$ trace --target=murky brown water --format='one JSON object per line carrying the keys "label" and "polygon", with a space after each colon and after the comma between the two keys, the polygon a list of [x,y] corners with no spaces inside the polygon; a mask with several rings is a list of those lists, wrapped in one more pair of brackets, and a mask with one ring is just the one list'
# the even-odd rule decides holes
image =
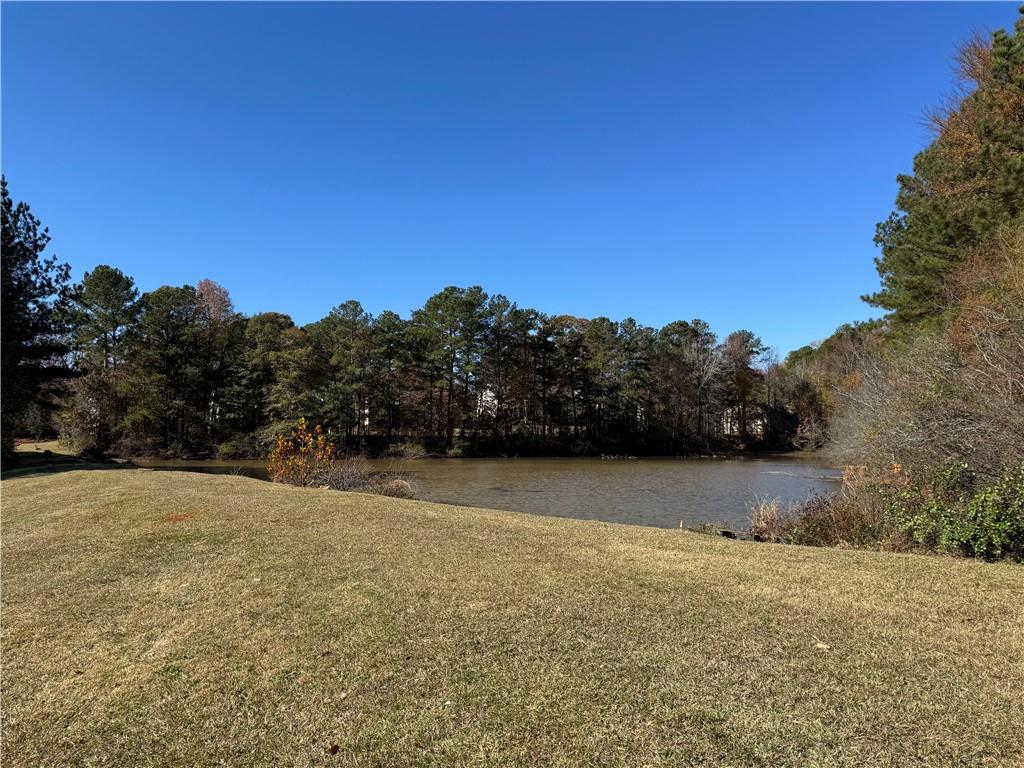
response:
{"label": "murky brown water", "polygon": [[[779,497],[787,504],[836,488],[839,473],[807,458],[792,457],[730,459],[713,458],[666,458],[623,460],[579,459],[435,459],[370,462],[379,468],[401,468],[411,474],[419,499],[556,516],[665,527],[720,522],[737,529],[747,527],[748,504],[757,496]],[[184,461],[136,460],[140,466],[217,473],[239,472],[266,480],[265,462],[247,461]]]}

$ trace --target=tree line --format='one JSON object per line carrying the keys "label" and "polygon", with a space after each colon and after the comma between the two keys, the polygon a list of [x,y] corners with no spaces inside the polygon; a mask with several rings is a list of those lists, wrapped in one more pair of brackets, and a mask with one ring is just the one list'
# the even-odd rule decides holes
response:
{"label": "tree line", "polygon": [[25,205],[12,206],[4,183],[4,229],[27,255],[34,251],[52,283],[39,289],[50,295],[50,381],[25,398],[16,431],[56,425],[80,452],[136,454],[260,456],[300,418],[319,425],[344,449],[380,453],[390,449],[473,455],[677,453],[735,448],[789,448],[817,440],[802,388],[771,356],[757,334],[739,330],[720,340],[702,320],[676,321],[656,330],[634,321],[543,314],[477,287],[446,287],[404,318],[390,310],[373,317],[354,299],[337,305],[324,319],[299,327],[285,314],[270,312],[247,317],[235,311],[227,290],[211,280],[140,293],[132,278],[111,265],[96,266],[78,285],[67,285],[67,268],[40,257],[46,238],[26,236],[26,230],[42,231]]}

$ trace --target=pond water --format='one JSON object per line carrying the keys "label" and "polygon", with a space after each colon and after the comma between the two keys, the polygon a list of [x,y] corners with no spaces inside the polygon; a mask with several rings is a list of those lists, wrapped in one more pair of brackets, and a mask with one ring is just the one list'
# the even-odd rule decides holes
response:
{"label": "pond water", "polygon": [[[785,505],[838,488],[839,472],[811,459],[794,455],[751,458],[654,458],[626,459],[566,458],[517,459],[426,459],[407,461],[371,461],[378,469],[400,469],[409,473],[419,499],[463,505],[566,517],[671,528],[721,522],[734,530],[748,527],[748,504],[758,496],[779,497]],[[181,461],[136,459],[138,465],[158,469],[240,474],[267,479],[264,461]]]}

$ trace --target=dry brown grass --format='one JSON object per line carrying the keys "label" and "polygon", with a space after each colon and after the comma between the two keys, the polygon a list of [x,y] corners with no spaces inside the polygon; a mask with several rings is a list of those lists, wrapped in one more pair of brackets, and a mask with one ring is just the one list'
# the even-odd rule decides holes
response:
{"label": "dry brown grass", "polygon": [[16,477],[2,481],[3,762],[5,766],[613,765],[730,766],[1011,766],[1024,764],[1020,732],[1024,714],[1024,570],[1016,566],[917,556],[735,542],[684,532],[555,519],[264,483],[239,477],[125,470],[91,470]]}
{"label": "dry brown grass", "polygon": [[782,511],[780,500],[776,497],[758,496],[749,504],[750,520],[749,532],[760,541],[778,542],[785,539],[786,531],[786,514]]}

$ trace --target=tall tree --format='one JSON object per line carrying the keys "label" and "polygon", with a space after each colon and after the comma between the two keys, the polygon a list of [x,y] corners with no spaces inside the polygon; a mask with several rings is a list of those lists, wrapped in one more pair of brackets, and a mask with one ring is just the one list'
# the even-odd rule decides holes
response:
{"label": "tall tree", "polygon": [[243,339],[244,325],[241,318],[235,311],[228,290],[210,279],[203,279],[195,286],[199,308],[198,314],[200,363],[201,368],[203,417],[208,441],[211,445],[233,426],[233,418],[236,414],[228,403],[229,390],[240,373],[241,344]]}
{"label": "tall tree", "polygon": [[123,389],[123,370],[129,354],[131,336],[136,331],[141,305],[134,281],[116,268],[101,265],[84,275],[83,281],[72,289],[70,314],[73,324],[73,347],[80,375],[71,385],[71,393],[61,414],[62,430],[76,449],[104,453],[110,449],[124,414]]}
{"label": "tall tree", "polygon": [[654,330],[637,323],[633,318],[628,318],[619,324],[619,334],[623,360],[621,393],[623,401],[623,434],[628,435],[631,446],[639,446],[649,440],[654,413],[654,398],[652,375],[655,339]]}
{"label": "tall tree", "polygon": [[132,279],[116,268],[106,265],[99,265],[91,272],[86,272],[82,282],[71,291],[71,315],[74,328],[73,336],[74,348],[89,367],[112,371],[124,363],[128,347],[126,338],[137,322],[140,310],[139,294]]}
{"label": "tall tree", "polygon": [[2,261],[2,297],[0,301],[0,324],[3,330],[0,345],[0,412],[2,416],[2,451],[5,456],[13,447],[13,430],[18,418],[29,404],[38,398],[44,385],[69,375],[63,356],[67,348],[63,337],[66,327],[62,310],[69,273],[68,265],[58,262],[55,256],[43,256],[50,239],[48,231],[32,213],[25,202],[14,204],[9,194],[6,178],[0,177],[0,257]]}
{"label": "tall tree", "polygon": [[967,253],[1004,223],[1019,221],[1024,211],[1024,11],[1012,32],[998,31],[989,43],[977,38],[964,48],[959,59],[960,74],[970,91],[951,108],[937,111],[931,117],[936,130],[935,140],[914,159],[912,175],[899,175],[896,209],[877,229],[876,241],[882,252],[876,263],[883,287],[865,300],[891,312],[890,319],[897,326],[941,322],[955,303],[948,278]]}
{"label": "tall tree", "polygon": [[289,316],[273,311],[253,316],[246,321],[237,383],[229,394],[233,411],[239,414],[238,422],[240,430],[254,437],[256,443],[264,449],[272,445],[274,436],[287,432],[299,417],[322,418],[322,407],[316,384],[323,377],[323,366],[314,352],[307,332],[296,327]]}
{"label": "tall tree", "polygon": [[656,344],[655,371],[662,415],[668,439],[675,448],[683,447],[705,437],[705,422],[703,410],[706,404],[705,388],[713,373],[706,362],[716,359],[714,348],[717,343],[713,336],[703,339],[699,320],[692,324],[683,320],[670,323],[659,331]]}
{"label": "tall tree", "polygon": [[179,287],[164,286],[143,296],[139,331],[133,343],[131,385],[134,395],[126,420],[134,434],[150,436],[154,443],[151,447],[176,453],[187,452],[205,446],[201,337],[201,321],[202,309],[199,295],[192,285]]}
{"label": "tall tree", "polygon": [[730,333],[723,345],[722,352],[727,376],[726,385],[730,405],[735,409],[738,436],[741,445],[748,445],[750,438],[750,413],[756,398],[758,389],[763,380],[763,374],[755,366],[756,361],[767,350],[758,336],[747,330]]}
{"label": "tall tree", "polygon": [[366,312],[358,301],[351,300],[335,307],[327,317],[311,325],[307,329],[317,355],[325,364],[319,394],[324,416],[324,424],[351,439],[361,437],[370,415],[369,384],[371,357],[373,350],[372,316]]}
{"label": "tall tree", "polygon": [[405,393],[410,387],[411,355],[406,337],[406,323],[394,312],[385,310],[372,322],[372,349],[370,357],[371,370],[369,391],[371,399],[370,411],[379,429],[388,440],[396,435],[401,435],[405,413]]}
{"label": "tall tree", "polygon": [[442,438],[446,446],[452,447],[456,423],[462,422],[463,432],[473,415],[469,401],[474,376],[478,368],[486,327],[485,305],[488,297],[479,286],[460,288],[452,286],[429,298],[422,308],[413,313],[412,322],[424,354],[423,361],[432,390],[438,384],[436,413],[438,426],[434,433]]}

